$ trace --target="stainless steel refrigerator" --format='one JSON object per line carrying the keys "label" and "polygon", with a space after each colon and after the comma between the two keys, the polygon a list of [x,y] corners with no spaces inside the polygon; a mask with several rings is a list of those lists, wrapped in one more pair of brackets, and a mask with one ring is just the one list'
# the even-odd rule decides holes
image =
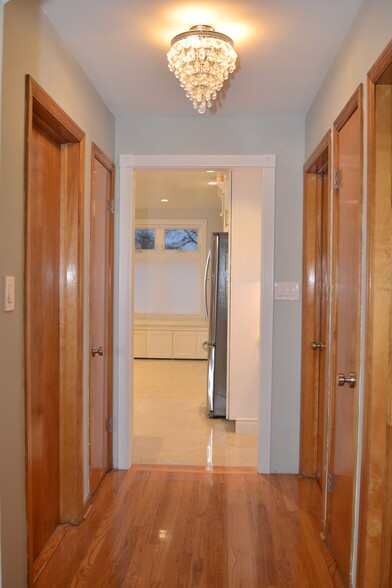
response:
{"label": "stainless steel refrigerator", "polygon": [[[211,234],[211,246],[207,257],[204,280],[204,297],[206,317],[209,321],[208,360],[208,376],[207,409],[209,417],[226,417],[227,371],[227,344],[228,300],[228,233],[220,232]],[[210,281],[209,304],[208,301],[208,281]]]}

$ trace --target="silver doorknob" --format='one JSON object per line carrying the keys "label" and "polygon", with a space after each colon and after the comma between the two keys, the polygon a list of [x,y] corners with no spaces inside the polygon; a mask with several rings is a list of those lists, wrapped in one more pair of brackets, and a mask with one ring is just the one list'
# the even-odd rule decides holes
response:
{"label": "silver doorknob", "polygon": [[344,386],[344,384],[348,384],[350,388],[354,388],[356,384],[356,375],[352,372],[350,372],[346,378],[344,374],[340,373],[339,375],[338,373],[337,382],[339,386]]}
{"label": "silver doorknob", "polygon": [[311,344],[312,351],[313,350],[322,349],[326,347],[325,345],[320,342],[318,343],[314,341]]}
{"label": "silver doorknob", "polygon": [[91,350],[91,353],[93,357],[96,355],[103,356],[104,352],[102,347],[97,348],[93,347]]}

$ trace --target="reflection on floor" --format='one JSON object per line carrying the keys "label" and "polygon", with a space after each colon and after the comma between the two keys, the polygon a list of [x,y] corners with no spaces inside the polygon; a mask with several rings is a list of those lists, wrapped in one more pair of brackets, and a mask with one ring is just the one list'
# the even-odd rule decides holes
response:
{"label": "reflection on floor", "polygon": [[206,397],[207,361],[167,360],[134,360],[134,414],[133,463],[156,464],[246,466],[257,466],[257,435],[239,435],[234,432],[234,423],[221,419],[210,419],[206,417]]}

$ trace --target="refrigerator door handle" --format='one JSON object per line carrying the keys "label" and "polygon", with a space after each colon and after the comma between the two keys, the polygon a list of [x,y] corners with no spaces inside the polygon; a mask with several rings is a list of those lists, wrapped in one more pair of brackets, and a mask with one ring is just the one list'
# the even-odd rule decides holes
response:
{"label": "refrigerator door handle", "polygon": [[208,253],[206,261],[204,276],[204,304],[205,316],[205,320],[208,321],[209,316],[207,300],[207,284],[208,276],[207,278],[211,255],[211,250],[209,250]]}

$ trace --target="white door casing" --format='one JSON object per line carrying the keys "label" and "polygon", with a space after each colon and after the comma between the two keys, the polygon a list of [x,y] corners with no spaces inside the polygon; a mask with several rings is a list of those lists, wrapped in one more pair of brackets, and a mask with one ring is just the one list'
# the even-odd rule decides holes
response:
{"label": "white door casing", "polygon": [[258,473],[270,473],[271,407],[272,379],[273,313],[274,267],[275,170],[276,166],[276,155],[141,155],[122,154],[119,159],[119,196],[116,203],[115,236],[116,255],[115,264],[117,275],[115,282],[114,303],[114,385],[113,412],[113,463],[115,468],[128,469],[131,465],[131,432],[132,382],[133,330],[132,239],[134,227],[134,217],[133,170],[145,168],[228,168],[254,168],[262,170],[262,187],[261,196],[262,214],[261,289],[260,312],[260,366],[261,382],[259,394],[258,447]]}

